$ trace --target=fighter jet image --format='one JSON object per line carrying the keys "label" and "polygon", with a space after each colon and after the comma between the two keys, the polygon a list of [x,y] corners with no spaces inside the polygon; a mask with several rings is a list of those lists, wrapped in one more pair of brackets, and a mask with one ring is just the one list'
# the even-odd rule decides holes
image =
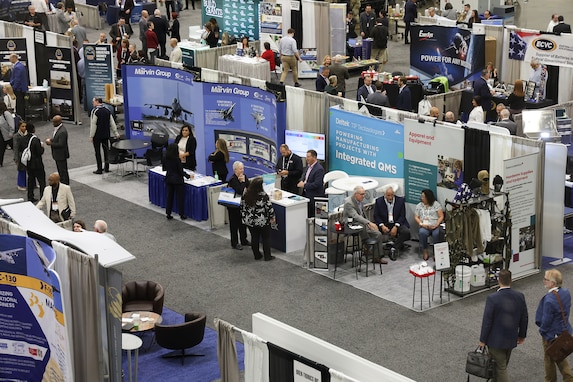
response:
{"label": "fighter jet image", "polygon": [[255,112],[251,113],[251,115],[254,119],[256,123],[256,128],[259,129],[261,123],[265,118],[265,117],[262,113],[258,112]]}
{"label": "fighter jet image", "polygon": [[164,108],[164,117],[172,122],[180,121],[182,115],[185,120],[187,120],[189,116],[193,114],[192,112],[182,107],[177,97],[175,97],[171,105],[153,104],[143,104],[151,109],[154,107],[157,109]]}
{"label": "fighter jet image", "polygon": [[229,108],[225,109],[220,109],[216,110],[220,113],[222,119],[226,121],[228,120],[231,121],[234,121],[234,118],[232,114],[234,108],[236,104],[237,103],[233,103]]}
{"label": "fighter jet image", "polygon": [[0,251],[0,261],[4,261],[10,264],[15,264],[15,262],[14,257],[18,257],[18,252],[23,250],[23,248],[16,248],[18,249],[14,249],[6,251]]}

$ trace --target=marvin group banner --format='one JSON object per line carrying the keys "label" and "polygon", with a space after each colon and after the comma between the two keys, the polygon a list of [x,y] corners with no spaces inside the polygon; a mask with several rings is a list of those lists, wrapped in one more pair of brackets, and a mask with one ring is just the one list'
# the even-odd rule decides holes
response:
{"label": "marvin group banner", "polygon": [[573,67],[573,37],[564,35],[558,36],[550,34],[533,33],[522,31],[510,31],[510,38],[508,56],[510,59],[529,62],[534,59],[537,59],[545,65],[549,65]]}
{"label": "marvin group banner", "polygon": [[329,168],[344,171],[349,174],[381,178],[402,178],[404,173],[404,128],[402,124],[383,120],[341,110],[337,107],[330,107],[330,122],[328,146],[329,158]]}
{"label": "marvin group banner", "polygon": [[216,19],[221,31],[227,31],[232,35],[238,38],[246,35],[251,40],[259,40],[259,0],[203,0],[202,13],[202,20],[204,25],[211,17]]}
{"label": "marvin group banner", "polygon": [[422,81],[427,81],[438,76],[446,76],[451,86],[459,84],[479,73],[485,66],[484,58],[485,36],[472,34],[470,30],[455,27],[432,25],[412,25],[411,38],[410,60],[411,74],[419,76]]}
{"label": "marvin group banner", "polygon": [[67,48],[46,47],[46,51],[48,58],[50,83],[51,89],[51,111],[50,115],[60,114],[63,120],[74,121],[73,94],[74,83],[76,79],[72,76],[72,65],[71,61],[72,57],[71,49]]}
{"label": "marvin group banner", "polygon": [[84,44],[85,81],[86,103],[90,105],[93,98],[100,97],[105,100],[106,90],[106,84],[113,84],[112,49],[111,44]]}
{"label": "marvin group banner", "polygon": [[45,244],[26,237],[7,235],[0,235],[0,370],[1,380],[12,381],[72,381],[73,377],[70,374],[71,367],[59,279],[56,273],[50,268],[56,258],[52,248]]}

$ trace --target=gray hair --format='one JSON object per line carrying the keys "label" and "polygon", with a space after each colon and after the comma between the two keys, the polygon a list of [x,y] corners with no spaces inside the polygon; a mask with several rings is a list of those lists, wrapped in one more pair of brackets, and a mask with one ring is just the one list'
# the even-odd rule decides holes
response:
{"label": "gray hair", "polygon": [[362,185],[358,185],[356,186],[355,186],[353,190],[354,191],[354,195],[355,194],[361,193],[360,192],[365,190],[363,186]]}
{"label": "gray hair", "polygon": [[341,63],[342,61],[342,56],[338,54],[334,57],[334,62],[337,63]]}
{"label": "gray hair", "polygon": [[238,167],[239,169],[239,166],[243,166],[244,168],[244,164],[240,161],[234,161],[232,167],[234,172]]}
{"label": "gray hair", "polygon": [[101,220],[96,220],[95,224],[94,222],[94,227],[98,232],[103,233],[107,232],[107,224],[105,221]]}
{"label": "gray hair", "polygon": [[500,115],[503,119],[508,118],[509,118],[510,114],[510,111],[507,109],[503,109],[500,111]]}
{"label": "gray hair", "polygon": [[531,64],[534,65],[540,65],[540,63],[539,59],[535,58],[531,60]]}

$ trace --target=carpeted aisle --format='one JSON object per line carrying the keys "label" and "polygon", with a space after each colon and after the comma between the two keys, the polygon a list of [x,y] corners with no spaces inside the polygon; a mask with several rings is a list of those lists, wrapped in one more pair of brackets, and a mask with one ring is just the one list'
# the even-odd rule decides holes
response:
{"label": "carpeted aisle", "polygon": [[[171,350],[162,348],[155,343],[153,331],[143,333],[139,336],[143,341],[143,347],[139,350],[138,371],[138,382],[181,382],[185,381],[204,382],[217,381],[220,377],[217,354],[217,335],[216,331],[207,327],[204,338],[201,344],[185,351],[191,354],[204,354],[204,356],[192,357],[185,357],[184,365],[181,365],[181,358],[162,358],[163,354],[171,353]],[[162,316],[164,324],[173,324],[182,323],[184,320],[182,315],[164,307]],[[243,344],[237,341],[237,353],[240,371],[244,369],[244,351]],[[128,381],[128,373],[127,352],[124,351],[122,357],[122,368],[125,375],[124,380]],[[132,353],[132,364],[135,357]],[[213,320],[208,315],[207,320]]]}

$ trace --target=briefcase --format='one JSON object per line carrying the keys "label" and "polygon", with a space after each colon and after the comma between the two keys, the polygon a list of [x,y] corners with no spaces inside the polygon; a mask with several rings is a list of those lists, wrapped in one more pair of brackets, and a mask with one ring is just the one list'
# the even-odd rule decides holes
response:
{"label": "briefcase", "polygon": [[496,366],[495,361],[491,356],[486,345],[486,347],[478,347],[475,351],[469,352],[467,356],[466,367],[466,373],[482,378],[489,379],[493,378],[495,375]]}

